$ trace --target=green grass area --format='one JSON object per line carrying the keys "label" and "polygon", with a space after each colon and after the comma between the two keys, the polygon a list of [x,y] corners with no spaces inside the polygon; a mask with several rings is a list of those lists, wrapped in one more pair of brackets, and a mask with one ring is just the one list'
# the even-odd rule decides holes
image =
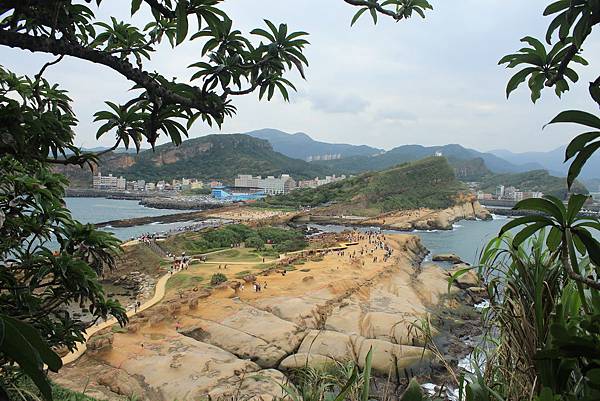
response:
{"label": "green grass area", "polygon": [[233,249],[230,249],[208,255],[207,256],[207,262],[215,261],[230,262],[257,262],[257,263],[262,261],[262,257],[256,253],[255,249],[251,248],[237,248]]}
{"label": "green grass area", "polygon": [[181,272],[170,277],[166,285],[166,290],[168,291],[176,288],[179,289],[185,289],[193,287],[205,280],[203,276],[188,274]]}

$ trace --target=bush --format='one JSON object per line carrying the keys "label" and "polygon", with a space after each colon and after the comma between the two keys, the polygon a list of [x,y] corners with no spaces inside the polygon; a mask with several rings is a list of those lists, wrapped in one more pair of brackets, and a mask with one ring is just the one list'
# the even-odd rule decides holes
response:
{"label": "bush", "polygon": [[216,273],[211,276],[210,284],[213,286],[215,286],[222,283],[227,281],[227,277],[224,274],[220,273]]}
{"label": "bush", "polygon": [[307,245],[307,241],[303,238],[299,238],[295,239],[287,240],[281,243],[275,245],[274,248],[278,253],[282,253],[296,251],[305,248]]}
{"label": "bush", "polygon": [[259,250],[263,249],[265,245],[265,241],[260,237],[257,235],[256,235],[248,237],[245,241],[246,248],[247,247],[254,248],[258,250]]}

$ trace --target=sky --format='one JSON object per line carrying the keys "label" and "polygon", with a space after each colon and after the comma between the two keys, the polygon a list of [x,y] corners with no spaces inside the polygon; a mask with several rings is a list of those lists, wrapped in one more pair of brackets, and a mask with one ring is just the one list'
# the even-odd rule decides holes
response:
{"label": "sky", "polygon": [[[366,14],[351,28],[350,21],[357,9],[339,0],[228,0],[221,4],[237,28],[246,33],[257,27],[264,27],[263,19],[287,23],[290,30],[309,31],[310,46],[304,52],[309,61],[305,81],[294,71],[288,76],[298,89],[287,103],[278,97],[269,102],[258,100],[258,93],[234,98],[238,113],[226,121],[221,130],[196,123],[188,133],[191,138],[213,133],[238,133],[263,128],[276,128],[290,133],[304,132],[317,140],[340,143],[365,144],[386,149],[406,144],[438,145],[456,143],[479,150],[506,149],[517,152],[550,150],[565,144],[581,130],[575,126],[548,127],[542,131],[542,126],[559,112],[566,109],[596,110],[587,92],[587,83],[595,78],[600,60],[600,40],[592,36],[586,43],[583,55],[589,60],[590,67],[575,66],[581,80],[559,100],[552,90],[545,90],[535,106],[530,100],[525,84],[506,100],[505,84],[514,72],[496,64],[500,58],[522,47],[519,39],[527,35],[543,38],[550,18],[542,16],[546,1],[490,0],[432,1],[434,8],[424,20],[417,16],[397,23],[388,18],[381,18],[375,27]],[[93,113],[104,108],[104,100],[126,102],[131,83],[106,67],[66,57],[62,62],[48,69],[44,77],[70,91],[78,118],[76,144],[85,147],[112,145],[114,138],[107,134],[96,141],[95,134],[99,124],[93,122]],[[197,40],[174,49],[162,45],[146,68],[186,81],[192,72],[186,67],[199,60],[203,41]],[[19,74],[34,75],[51,56],[1,47],[0,64]],[[132,20],[128,13],[130,1],[114,2],[105,1],[96,13],[101,20],[111,15],[143,27],[147,13],[141,13]]]}

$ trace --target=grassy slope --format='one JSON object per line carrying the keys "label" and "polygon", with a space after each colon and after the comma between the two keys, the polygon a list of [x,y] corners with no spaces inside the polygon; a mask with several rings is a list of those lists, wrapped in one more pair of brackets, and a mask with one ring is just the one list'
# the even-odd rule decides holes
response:
{"label": "grassy slope", "polygon": [[307,189],[297,190],[287,195],[268,198],[265,203],[273,205],[318,206],[333,202],[347,204],[350,209],[372,209],[382,212],[393,210],[410,209],[422,207],[437,208],[444,208],[454,204],[456,195],[464,190],[464,186],[455,178],[454,172],[444,157],[431,157],[423,160],[403,164],[384,171],[367,173],[335,183],[326,185],[315,189]]}

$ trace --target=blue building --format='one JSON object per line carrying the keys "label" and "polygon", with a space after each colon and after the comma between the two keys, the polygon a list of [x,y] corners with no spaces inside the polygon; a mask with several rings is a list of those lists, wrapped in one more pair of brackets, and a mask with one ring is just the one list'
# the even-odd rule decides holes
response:
{"label": "blue building", "polygon": [[264,191],[259,189],[251,189],[245,188],[242,190],[235,187],[216,187],[212,189],[211,196],[216,199],[224,201],[233,202],[253,201],[261,199],[267,196]]}

